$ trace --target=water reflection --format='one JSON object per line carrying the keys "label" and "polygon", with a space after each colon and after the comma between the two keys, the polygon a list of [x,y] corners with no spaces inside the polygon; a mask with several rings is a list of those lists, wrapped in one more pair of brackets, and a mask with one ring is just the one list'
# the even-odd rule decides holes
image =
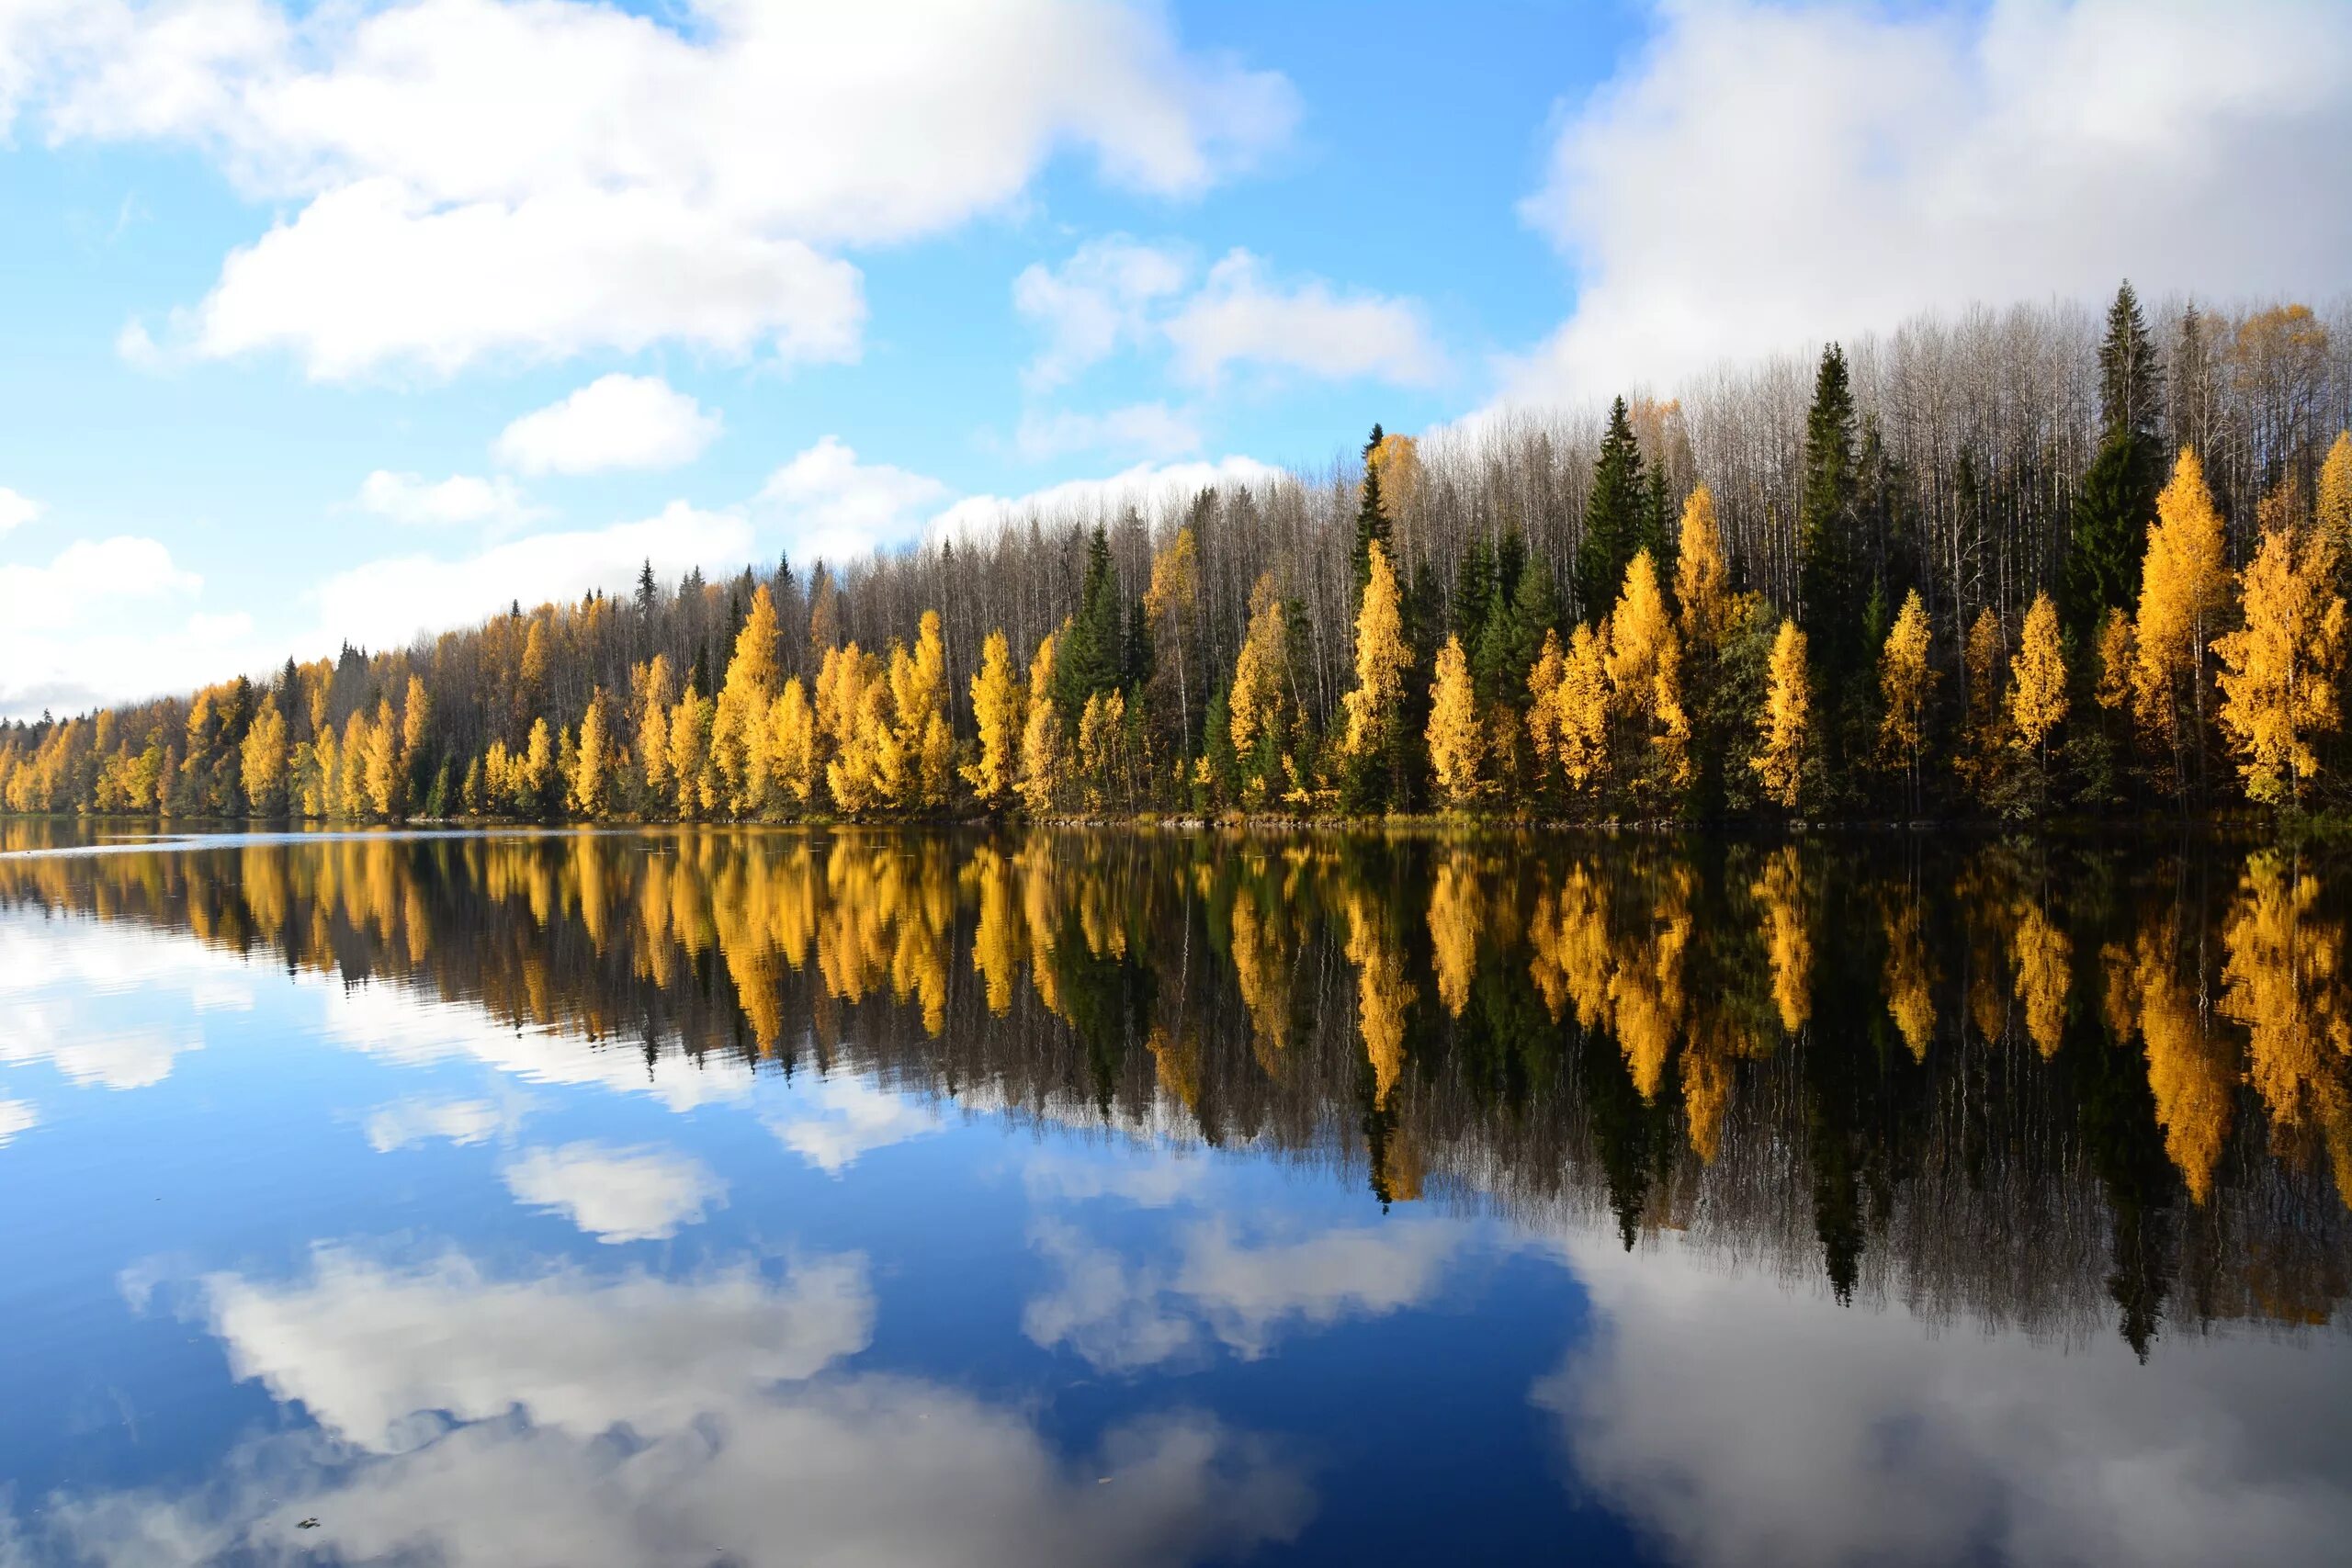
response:
{"label": "water reflection", "polygon": [[[1033,833],[1021,838],[704,832],[230,843],[164,853],[0,860],[0,906],[100,914],[94,942],[158,927],[351,984],[328,1024],[346,1043],[413,1060],[471,1053],[542,1081],[631,1083],[682,1107],[738,1094],[759,1064],[860,1066],[885,1082],[1034,1118],[1102,1122],[1351,1169],[1387,1204],[1443,1191],[1531,1213],[1607,1211],[1625,1246],[1665,1232],[1855,1294],[2000,1323],[2075,1331],[2103,1314],[2143,1352],[2168,1324],[2325,1321],[2343,1294],[2352,1162],[2352,1010],[2342,968],[2344,876],[2276,851],[1622,842],[1469,842]],[[507,1170],[518,1197],[564,1204],[593,1235],[662,1235],[725,1198],[705,1173],[660,1152],[573,1148]],[[847,1077],[774,1134],[824,1171],[935,1128],[937,1112]],[[168,1073],[175,1045],[18,1030],[9,1050],[52,1049],[67,1073],[128,1087]],[[478,1105],[388,1113],[377,1140],[481,1136],[500,1112]]]}
{"label": "water reflection", "polygon": [[[2270,848],[1818,839],[1792,843],[1095,833],[685,831],[255,837],[153,850],[0,857],[0,1143],[17,1162],[76,1114],[66,1089],[125,1111],[184,1087],[220,1129],[176,1157],[254,1171],[261,1223],[324,1188],[291,1258],[137,1248],[119,1288],[144,1322],[188,1324],[277,1415],[224,1436],[190,1472],[45,1494],[33,1561],[805,1562],[1182,1562],[1306,1540],[1342,1556],[1345,1487],[1314,1459],[1341,1426],[1334,1381],[1217,1409],[1217,1379],[1353,1333],[1382,1368],[1367,1404],[1411,1422],[1487,1360],[1508,1396],[1453,1416],[1466,1502],[1501,1486],[1496,1455],[1539,1419],[1575,1478],[1540,1477],[1555,1511],[1598,1504],[1636,1525],[1590,1554],[1794,1562],[1987,1554],[2024,1561],[2308,1558],[2352,1520],[2336,1333],[2352,1269],[2352,1008],[2342,953],[2352,868]],[[298,1037],[378,1071],[353,1106],[304,1094],[315,1053],[276,1059],[256,1089],[216,1087],[275,1015],[269,969],[309,1006]],[[329,1145],[379,1169],[463,1171],[442,1224],[387,1220],[365,1170],[324,1178]],[[1473,1328],[1447,1322],[1483,1280],[1566,1263],[1588,1303],[1572,1321],[1519,1283]],[[1104,1393],[1074,1427],[999,1366],[1011,1347]],[[958,1131],[977,1121],[1035,1130],[1000,1191]],[[948,1367],[876,1351],[892,1311],[914,1313]],[[1498,1549],[1545,1539],[1522,1493],[1485,1518]],[[319,1145],[254,1117],[282,1083]],[[78,1192],[55,1200],[62,1226],[127,1227]],[[6,823],[7,834],[62,843],[69,829]]]}

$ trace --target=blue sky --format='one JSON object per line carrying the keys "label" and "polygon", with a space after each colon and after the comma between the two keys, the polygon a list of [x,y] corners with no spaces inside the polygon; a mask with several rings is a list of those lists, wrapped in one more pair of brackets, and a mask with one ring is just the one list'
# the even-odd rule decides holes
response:
{"label": "blue sky", "polygon": [[2352,250],[2352,6],[2290,0],[2232,7],[2021,0],[1950,8],[1684,0],[1662,6],[1001,5],[823,6],[670,0],[635,17],[589,0],[409,0],[283,11],[266,0],[0,0],[0,716],[65,710],[473,619],[492,604],[577,593],[649,553],[666,570],[899,546],[1061,484],[1114,480],[1146,499],[1260,464],[1323,466],[1377,421],[1415,431],[1506,405],[1584,407],[1611,391],[1979,300],[2098,295],[2120,276],[2210,296],[2341,292]]}

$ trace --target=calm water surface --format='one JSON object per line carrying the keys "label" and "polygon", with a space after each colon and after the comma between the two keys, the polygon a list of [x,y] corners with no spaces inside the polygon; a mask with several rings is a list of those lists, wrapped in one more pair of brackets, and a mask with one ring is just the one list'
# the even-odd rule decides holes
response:
{"label": "calm water surface", "polygon": [[79,851],[81,829],[0,824],[0,1562],[684,1565],[1580,1560],[1685,1563],[2340,1562],[2352,1536],[2352,863],[2192,841],[2045,846],[1889,839],[1733,845],[1644,840],[705,832],[214,838]]}

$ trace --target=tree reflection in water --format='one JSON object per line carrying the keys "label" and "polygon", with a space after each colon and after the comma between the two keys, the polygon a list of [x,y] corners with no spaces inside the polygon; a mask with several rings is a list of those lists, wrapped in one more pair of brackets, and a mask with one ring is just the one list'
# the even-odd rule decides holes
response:
{"label": "tree reflection in water", "polygon": [[[2038,845],[1899,840],[1751,842],[1112,831],[795,833],[716,830],[213,840],[180,850],[0,859],[0,907],[83,912],[190,933],[207,944],[477,1010],[501,1023],[714,1074],[843,1067],[1024,1116],[1091,1119],[1255,1146],[1363,1184],[1384,1205],[1432,1199],[1498,1206],[1537,1224],[1603,1218],[1629,1250],[1664,1230],[1725,1259],[1926,1314],[2077,1337],[2113,1324],[2143,1358],[2163,1335],[2244,1318],[2290,1327],[2333,1318],[2352,1255],[2352,1010],[2341,957],[2352,869],[2203,844]],[[11,822],[8,848],[38,848],[62,830]]]}

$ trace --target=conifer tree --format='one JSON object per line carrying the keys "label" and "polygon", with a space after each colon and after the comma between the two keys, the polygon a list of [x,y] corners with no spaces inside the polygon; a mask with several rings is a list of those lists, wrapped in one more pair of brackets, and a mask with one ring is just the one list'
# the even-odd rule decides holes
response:
{"label": "conifer tree", "polygon": [[1401,598],[1385,544],[1375,537],[1369,545],[1370,572],[1360,599],[1355,628],[1355,685],[1343,698],[1345,722],[1341,750],[1349,768],[1351,804],[1361,807],[1393,801],[1402,781],[1389,778],[1389,764],[1400,754],[1394,735],[1401,716],[1405,677],[1414,660],[1405,640]]}
{"label": "conifer tree", "polygon": [[611,754],[605,711],[607,705],[602,686],[594,690],[581,725],[569,786],[571,807],[580,816],[591,820],[601,818],[608,810]]}
{"label": "conifer tree", "polygon": [[247,807],[256,816],[269,817],[282,814],[287,807],[287,727],[275,693],[266,694],[243,743],[241,761],[242,779]]}
{"label": "conifer tree", "polygon": [[2048,801],[2049,738],[2066,715],[2068,705],[2067,675],[2055,606],[2046,592],[2038,593],[2027,615],[2010,671],[2008,711],[2011,731],[2017,747],[2036,758],[2036,798],[2045,808]]}
{"label": "conifer tree", "polygon": [[726,811],[739,817],[755,814],[763,807],[769,748],[763,731],[781,679],[777,653],[781,631],[774,600],[766,583],[756,587],[735,643],[714,710],[710,744],[711,761],[723,790]]}
{"label": "conifer tree", "polygon": [[1122,632],[1125,617],[1106,530],[1099,524],[1090,537],[1078,609],[1058,639],[1054,658],[1055,703],[1066,725],[1076,725],[1088,696],[1117,688],[1123,674]]}
{"label": "conifer tree", "polygon": [[964,774],[978,800],[991,810],[1010,804],[1019,780],[1019,763],[1023,727],[1023,685],[1015,670],[1005,634],[1000,629],[990,632],[984,644],[980,669],[970,679],[969,689],[979,749]]}
{"label": "conifer tree", "polygon": [[2184,807],[2201,776],[2206,716],[2207,649],[2230,585],[2222,523],[2195,450],[2184,448],[2156,504],[2156,522],[2149,528],[2133,634],[2133,708],[2149,745],[2165,755],[2174,793]]}
{"label": "conifer tree", "polygon": [[2346,655],[2346,603],[2336,588],[2335,546],[2330,535],[2318,529],[2292,530],[2281,527],[2266,531],[2257,553],[2242,576],[2243,626],[2211,645],[2222,666],[2216,679],[2223,695],[2218,716],[2236,751],[2248,798],[2259,804],[2301,805],[2303,784],[2321,766],[2313,740],[2336,730],[2340,720],[2338,697]]}
{"label": "conifer tree", "polygon": [[819,764],[817,719],[801,678],[789,677],[773,704],[765,730],[770,755],[769,773],[772,783],[791,808],[805,811],[814,805],[820,772]]}
{"label": "conifer tree", "polygon": [[1858,485],[1855,452],[1855,410],[1847,361],[1838,344],[1831,344],[1823,351],[1806,425],[1798,523],[1802,626],[1814,659],[1833,687],[1856,668],[1862,635],[1862,607],[1854,552],[1854,516]]}
{"label": "conifer tree", "polygon": [[2099,355],[2102,426],[2100,446],[2076,495],[2064,573],[2068,626],[2086,636],[2110,609],[2132,605],[2138,596],[2141,545],[2162,479],[2159,432],[2161,371],[2136,295],[2126,280],[2111,304]]}
{"label": "conifer tree", "polygon": [[1759,776],[1767,798],[1787,810],[1795,810],[1803,798],[1811,706],[1806,637],[1791,619],[1782,619],[1769,660],[1766,705],[1758,723],[1758,747],[1750,765]]}
{"label": "conifer tree", "polygon": [[1916,812],[1921,804],[1921,758],[1925,748],[1927,717],[1936,677],[1930,663],[1930,634],[1923,600],[1916,588],[1908,592],[1882,649],[1879,671],[1882,708],[1881,742],[1886,753],[1904,766],[1906,803]]}
{"label": "conifer tree", "polygon": [[1458,637],[1449,637],[1436,659],[1427,742],[1434,780],[1442,797],[1456,809],[1469,806],[1482,794],[1481,766],[1485,750],[1486,733],[1480,722],[1467,660]]}
{"label": "conifer tree", "polygon": [[1690,782],[1690,723],[1680,697],[1680,639],[1661,590],[1655,563],[1646,547],[1636,554],[1627,569],[1623,590],[1607,621],[1609,651],[1606,665],[1611,694],[1610,706],[1621,728],[1629,732],[1632,751],[1623,771],[1637,803],[1650,811],[1677,807]]}
{"label": "conifer tree", "polygon": [[1354,536],[1351,550],[1351,613],[1361,601],[1372,570],[1372,549],[1375,544],[1386,550],[1392,539],[1391,525],[1383,502],[1381,474],[1383,464],[1373,459],[1385,442],[1381,425],[1374,423],[1363,449],[1363,465]]}
{"label": "conifer tree", "polygon": [[1587,502],[1584,530],[1576,558],[1576,584],[1580,618],[1589,626],[1598,621],[1612,603],[1641,533],[1648,499],[1643,461],[1623,397],[1613,400]]}
{"label": "conifer tree", "polygon": [[1029,701],[1021,750],[1020,793],[1024,806],[1034,817],[1052,811],[1061,784],[1062,721],[1054,707],[1055,669],[1059,635],[1050,634],[1040,641],[1029,668]]}

